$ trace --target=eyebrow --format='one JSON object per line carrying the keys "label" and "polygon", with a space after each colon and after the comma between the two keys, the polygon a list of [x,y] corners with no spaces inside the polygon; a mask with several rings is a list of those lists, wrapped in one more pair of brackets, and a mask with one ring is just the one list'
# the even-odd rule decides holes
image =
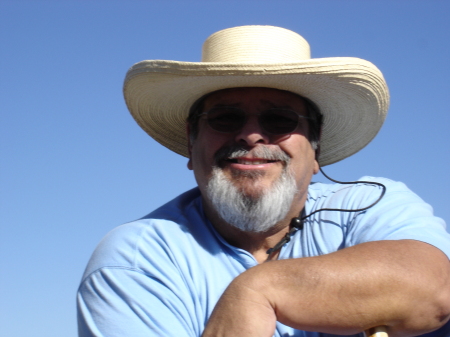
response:
{"label": "eyebrow", "polygon": [[292,106],[287,104],[283,105],[279,105],[267,100],[261,99],[260,102],[267,106],[278,108],[289,109],[293,110]]}
{"label": "eyebrow", "polygon": [[[276,104],[272,102],[267,100],[261,99],[260,102],[261,103],[265,106],[267,106],[271,108],[280,108],[289,109],[293,110],[292,106],[287,104],[283,105]],[[242,104],[240,103],[217,103],[219,104],[215,104],[211,107],[238,107]]]}
{"label": "eyebrow", "polygon": [[230,104],[224,103],[226,104],[220,103],[218,104],[214,104],[213,107],[237,107],[241,104],[238,103]]}

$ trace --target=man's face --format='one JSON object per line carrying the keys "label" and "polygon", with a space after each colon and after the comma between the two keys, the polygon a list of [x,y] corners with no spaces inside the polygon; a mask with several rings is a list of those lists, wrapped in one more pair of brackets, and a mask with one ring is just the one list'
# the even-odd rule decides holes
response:
{"label": "man's face", "polygon": [[[191,157],[188,167],[193,170],[198,184],[203,196],[206,197],[206,187],[212,175],[212,170],[215,165],[222,170],[226,178],[247,196],[257,198],[277,181],[285,170],[289,169],[294,176],[300,196],[304,196],[313,174],[317,173],[319,167],[315,157],[315,152],[308,141],[308,124],[306,120],[300,119],[299,126],[292,133],[285,135],[274,135],[268,134],[259,126],[257,114],[271,108],[282,108],[292,110],[303,116],[307,116],[306,106],[303,99],[291,93],[274,89],[264,88],[236,88],[218,91],[205,98],[203,112],[207,112],[212,108],[222,106],[236,107],[242,109],[249,116],[246,123],[241,130],[230,133],[219,132],[212,129],[204,118],[199,119],[198,136],[190,146]],[[285,160],[267,160],[255,155],[255,149],[262,146],[283,151],[290,159],[288,168]],[[216,161],[215,156],[220,150],[232,146],[241,146],[250,152],[237,158],[226,158]]]}

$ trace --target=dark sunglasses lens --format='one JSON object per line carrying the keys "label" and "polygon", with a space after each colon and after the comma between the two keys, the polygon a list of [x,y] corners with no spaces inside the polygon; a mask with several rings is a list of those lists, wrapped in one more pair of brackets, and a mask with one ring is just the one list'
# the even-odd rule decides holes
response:
{"label": "dark sunglasses lens", "polygon": [[244,112],[238,109],[224,108],[216,108],[209,111],[207,115],[207,120],[210,127],[215,130],[221,132],[234,132],[240,130],[243,126],[245,122],[246,117]]}
{"label": "dark sunglasses lens", "polygon": [[292,132],[296,129],[298,125],[299,117],[295,112],[289,110],[277,109],[271,109],[262,113],[260,117],[260,123],[262,128],[267,132],[273,134],[287,134]]}

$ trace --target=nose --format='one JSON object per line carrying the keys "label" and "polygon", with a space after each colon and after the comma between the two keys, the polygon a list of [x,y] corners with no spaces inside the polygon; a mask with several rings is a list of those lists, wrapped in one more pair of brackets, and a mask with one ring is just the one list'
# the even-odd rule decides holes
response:
{"label": "nose", "polygon": [[245,124],[241,130],[236,133],[235,139],[237,143],[247,145],[268,144],[270,141],[269,136],[264,132],[259,124],[257,115],[249,115],[247,120]]}

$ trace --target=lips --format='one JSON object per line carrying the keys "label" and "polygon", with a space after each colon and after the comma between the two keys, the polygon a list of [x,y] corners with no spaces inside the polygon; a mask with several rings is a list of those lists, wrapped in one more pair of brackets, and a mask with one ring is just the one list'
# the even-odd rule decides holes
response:
{"label": "lips", "polygon": [[233,145],[231,146],[225,146],[216,152],[215,157],[214,157],[216,165],[221,166],[227,163],[232,164],[236,164],[252,166],[268,164],[279,162],[283,162],[287,166],[290,161],[290,157],[283,151],[279,147],[262,145],[252,148],[247,148],[240,145]]}
{"label": "lips", "polygon": [[227,161],[234,163],[245,165],[261,165],[275,162],[275,160],[257,159],[252,159],[239,158],[235,159],[230,159]]}

